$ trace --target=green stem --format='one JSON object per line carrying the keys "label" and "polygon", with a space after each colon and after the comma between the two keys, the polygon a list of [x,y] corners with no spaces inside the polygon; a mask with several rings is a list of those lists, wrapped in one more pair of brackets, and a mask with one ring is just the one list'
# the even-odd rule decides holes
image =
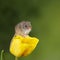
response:
{"label": "green stem", "polygon": [[15,56],[15,60],[18,60],[18,57]]}
{"label": "green stem", "polygon": [[4,50],[2,50],[1,53],[1,60],[3,60],[3,56]]}

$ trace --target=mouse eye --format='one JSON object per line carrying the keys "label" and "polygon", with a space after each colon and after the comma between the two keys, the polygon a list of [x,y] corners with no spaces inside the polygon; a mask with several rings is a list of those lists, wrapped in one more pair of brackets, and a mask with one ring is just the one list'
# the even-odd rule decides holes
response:
{"label": "mouse eye", "polygon": [[27,25],[23,26],[26,28],[27,28]]}

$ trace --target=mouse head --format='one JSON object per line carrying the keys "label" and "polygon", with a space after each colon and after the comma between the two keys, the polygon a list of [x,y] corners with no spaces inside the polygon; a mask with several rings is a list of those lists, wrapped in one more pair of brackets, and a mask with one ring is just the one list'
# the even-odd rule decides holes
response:
{"label": "mouse head", "polygon": [[32,28],[31,23],[32,22],[27,21],[23,21],[21,22],[16,25],[17,29],[15,29],[15,30],[19,29],[22,34],[28,35]]}

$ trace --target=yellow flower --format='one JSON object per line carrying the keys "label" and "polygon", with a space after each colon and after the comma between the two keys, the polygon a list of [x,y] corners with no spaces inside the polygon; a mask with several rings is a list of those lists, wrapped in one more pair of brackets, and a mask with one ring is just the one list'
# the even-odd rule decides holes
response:
{"label": "yellow flower", "polygon": [[27,37],[23,37],[18,35],[16,36],[14,36],[10,44],[10,51],[14,56],[18,57],[22,56],[26,56],[30,54],[35,48],[37,45],[39,41],[37,38],[28,36]]}

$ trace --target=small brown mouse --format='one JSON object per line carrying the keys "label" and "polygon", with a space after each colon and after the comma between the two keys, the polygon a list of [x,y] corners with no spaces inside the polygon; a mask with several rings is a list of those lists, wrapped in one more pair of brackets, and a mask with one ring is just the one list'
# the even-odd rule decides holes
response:
{"label": "small brown mouse", "polygon": [[19,23],[15,26],[15,35],[17,35],[24,36],[24,37],[28,35],[29,35],[30,32],[32,28],[31,23],[32,22],[27,21],[23,21]]}

